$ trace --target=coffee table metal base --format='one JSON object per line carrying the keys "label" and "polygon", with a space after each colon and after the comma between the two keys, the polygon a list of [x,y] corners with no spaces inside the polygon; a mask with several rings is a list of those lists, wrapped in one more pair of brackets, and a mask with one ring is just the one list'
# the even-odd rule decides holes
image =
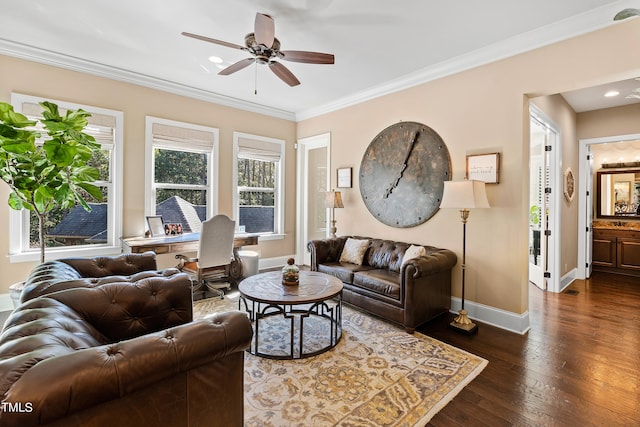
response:
{"label": "coffee table metal base", "polygon": [[[276,359],[299,359],[314,356],[327,351],[336,346],[342,337],[342,295],[341,293],[331,299],[307,304],[277,304],[254,301],[241,295],[239,302],[239,308],[245,310],[254,324],[254,336],[249,350],[251,354],[262,357]],[[261,331],[269,338],[273,339],[273,330],[266,334],[264,328],[269,327],[273,328],[278,326],[269,326],[264,323],[270,321],[279,322],[280,327],[283,331],[288,332],[289,342],[274,350],[261,341]]]}

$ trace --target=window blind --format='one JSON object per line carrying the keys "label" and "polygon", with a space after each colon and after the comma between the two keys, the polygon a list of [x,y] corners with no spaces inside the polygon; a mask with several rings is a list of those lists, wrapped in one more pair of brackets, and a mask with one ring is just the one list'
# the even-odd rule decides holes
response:
{"label": "window blind", "polygon": [[273,161],[271,162],[279,161],[281,157],[281,145],[273,142],[256,140],[240,137],[242,138],[238,138],[238,158],[246,158],[264,161]]}
{"label": "window blind", "polygon": [[214,146],[215,137],[214,133],[210,132],[158,123],[152,123],[153,144],[156,148],[175,149],[178,145],[187,150],[207,151],[211,151]]}

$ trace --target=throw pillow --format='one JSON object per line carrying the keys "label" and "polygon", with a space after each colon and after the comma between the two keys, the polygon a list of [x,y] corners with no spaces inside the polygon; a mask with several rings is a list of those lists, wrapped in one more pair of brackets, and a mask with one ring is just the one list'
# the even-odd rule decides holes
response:
{"label": "throw pillow", "polygon": [[358,239],[348,238],[343,248],[340,258],[340,262],[353,263],[351,264],[362,265],[363,259],[366,251],[369,245],[369,240],[362,240]]}
{"label": "throw pillow", "polygon": [[411,245],[405,252],[404,257],[403,255],[402,266],[403,266],[409,261],[412,259],[427,255],[426,254],[426,249],[422,246]]}

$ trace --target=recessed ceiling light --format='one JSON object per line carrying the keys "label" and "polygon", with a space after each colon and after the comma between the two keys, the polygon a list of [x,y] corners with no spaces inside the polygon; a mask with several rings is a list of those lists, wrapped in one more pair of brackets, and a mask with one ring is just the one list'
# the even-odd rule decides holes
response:
{"label": "recessed ceiling light", "polygon": [[219,64],[223,62],[223,59],[219,57],[215,56],[211,56],[208,58],[210,62],[217,64]]}
{"label": "recessed ceiling light", "polygon": [[614,97],[619,95],[620,94],[619,91],[615,90],[611,90],[607,92],[606,92],[604,96],[607,97]]}

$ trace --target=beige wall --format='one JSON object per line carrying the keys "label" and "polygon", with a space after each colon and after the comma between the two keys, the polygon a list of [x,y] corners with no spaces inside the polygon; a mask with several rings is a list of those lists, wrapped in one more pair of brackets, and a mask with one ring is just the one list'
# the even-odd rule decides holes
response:
{"label": "beige wall", "polygon": [[[286,178],[285,239],[261,242],[259,249],[263,258],[286,256],[295,253],[295,154],[296,130],[294,122],[248,112],[108,79],[52,67],[0,55],[0,101],[10,102],[12,92],[20,93],[116,110],[124,112],[124,236],[140,235],[144,228],[144,175],[145,119],[146,115],[220,128],[219,165],[219,212],[232,215],[232,196],[229,181],[232,174],[232,144],[234,131],[282,139],[286,141]],[[9,207],[0,209],[0,265],[0,293],[5,292],[10,284],[24,279],[35,263],[10,263],[8,259],[8,223]],[[8,195],[8,186],[0,182],[0,200],[5,206]],[[175,261],[162,258],[161,264],[171,263],[175,266]]]}
{"label": "beige wall", "polygon": [[[450,248],[460,256],[462,241],[460,220],[456,212],[440,211],[426,223],[411,229],[395,229],[379,223],[369,214],[360,197],[358,183],[359,166],[362,154],[373,137],[382,129],[401,120],[423,122],[438,132],[448,146],[452,159],[453,179],[460,180],[465,176],[465,154],[501,151],[501,183],[487,188],[491,209],[473,211],[468,224],[467,245],[467,300],[515,313],[523,313],[528,310],[528,264],[527,260],[528,192],[528,97],[537,97],[628,78],[640,76],[640,50],[636,48],[640,35],[640,20],[629,20],[595,32],[392,94],[298,123],[298,138],[330,131],[332,136],[331,175],[335,183],[335,167],[354,166],[354,187],[343,192],[345,208],[335,212],[340,232],[389,238]],[[454,271],[453,294],[460,297],[460,264]]]}
{"label": "beige wall", "polygon": [[577,114],[577,135],[579,139],[587,139],[623,135],[640,134],[640,104],[633,104],[626,106],[592,111]]}

